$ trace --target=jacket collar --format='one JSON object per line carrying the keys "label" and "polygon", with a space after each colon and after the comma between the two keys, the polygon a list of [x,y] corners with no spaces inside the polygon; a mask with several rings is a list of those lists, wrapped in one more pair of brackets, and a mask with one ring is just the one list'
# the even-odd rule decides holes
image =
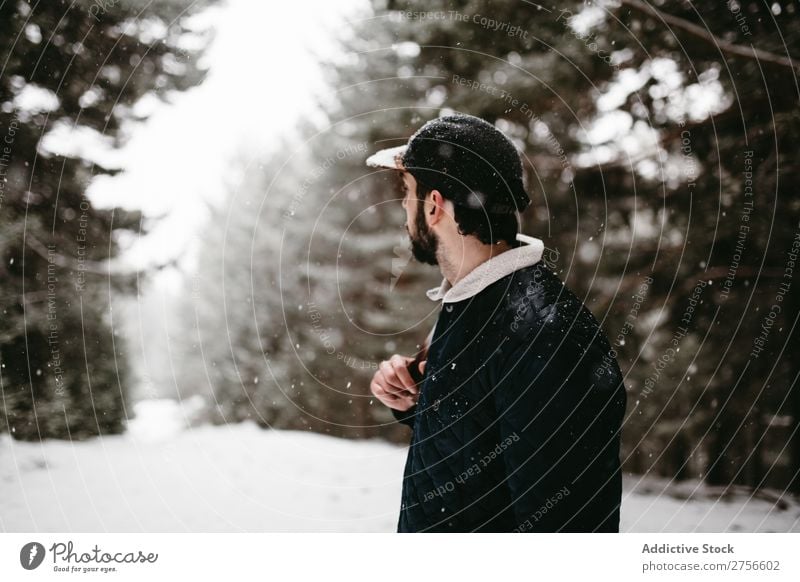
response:
{"label": "jacket collar", "polygon": [[489,259],[479,265],[453,286],[444,278],[439,287],[428,290],[427,295],[430,300],[446,303],[458,302],[476,295],[489,285],[519,269],[533,265],[541,259],[544,247],[543,240],[522,234],[517,234],[516,239],[524,244],[522,246],[511,249]]}

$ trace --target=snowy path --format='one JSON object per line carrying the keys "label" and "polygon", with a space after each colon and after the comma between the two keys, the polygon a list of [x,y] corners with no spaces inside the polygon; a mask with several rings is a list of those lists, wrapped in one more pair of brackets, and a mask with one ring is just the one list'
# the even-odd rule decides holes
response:
{"label": "snowy path", "polygon": [[[76,532],[117,531],[351,531],[392,532],[396,524],[405,449],[382,441],[351,441],[295,431],[264,431],[249,423],[217,427],[203,426],[183,431],[167,431],[160,435],[135,429],[124,435],[73,444],[63,441],[46,441],[44,445],[14,442],[6,435],[0,436],[0,531],[71,531]],[[800,531],[800,504],[791,500],[785,509],[777,509],[772,502],[739,495],[728,501],[715,501],[703,487],[689,503],[675,497],[692,489],[692,483],[670,488],[672,495],[662,494],[663,484],[654,478],[628,477],[625,482],[622,531]]]}
{"label": "snowy path", "polygon": [[392,531],[396,521],[404,456],[402,449],[383,442],[355,442],[299,432],[263,431],[251,423],[218,427],[200,427],[182,433],[169,442],[140,443],[125,435],[84,443],[54,441],[44,444],[12,443],[5,437],[0,446],[0,529],[7,531],[263,531]]}

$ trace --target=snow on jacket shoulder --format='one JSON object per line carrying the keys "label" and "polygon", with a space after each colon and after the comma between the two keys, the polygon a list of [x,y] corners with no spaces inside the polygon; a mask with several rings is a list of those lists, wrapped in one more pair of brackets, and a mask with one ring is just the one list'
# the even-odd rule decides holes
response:
{"label": "snow on jacket shoulder", "polygon": [[413,429],[405,468],[398,531],[618,531],[621,493],[619,434],[626,403],[624,381],[607,339],[593,314],[541,261],[500,278],[476,294],[458,302],[444,302],[431,343],[418,404],[406,412],[392,411],[397,419]]}

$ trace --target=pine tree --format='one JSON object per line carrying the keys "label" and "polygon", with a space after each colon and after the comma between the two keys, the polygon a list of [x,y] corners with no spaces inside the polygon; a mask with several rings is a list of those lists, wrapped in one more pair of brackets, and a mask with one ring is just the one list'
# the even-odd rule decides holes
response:
{"label": "pine tree", "polygon": [[137,212],[96,208],[85,194],[93,177],[117,173],[117,168],[106,168],[77,151],[54,151],[47,147],[49,137],[71,131],[90,135],[112,147],[120,144],[132,118],[132,106],[145,94],[157,93],[163,96],[200,82],[203,72],[196,67],[196,54],[179,48],[178,40],[185,31],[184,16],[207,3],[173,2],[39,2],[12,1],[0,3],[0,57],[5,66],[0,77],[0,270],[2,317],[0,321],[0,382],[4,410],[0,427],[18,439],[79,438],[122,431],[129,377],[124,339],[118,335],[112,306],[114,295],[135,290],[135,278],[118,263],[117,235],[124,231],[140,231],[141,219]]}
{"label": "pine tree", "polygon": [[[799,223],[792,147],[798,132],[796,66],[800,33],[793,4],[749,2],[651,3],[629,0],[614,4],[570,2],[551,5],[514,2],[438,1],[424,3],[379,0],[344,42],[346,56],[325,67],[335,94],[321,101],[330,124],[305,130],[307,166],[293,165],[282,172],[283,203],[292,207],[293,218],[277,226],[291,244],[279,253],[283,276],[293,273],[280,292],[299,306],[287,315],[284,344],[301,347],[285,361],[290,374],[304,373],[302,391],[319,409],[301,413],[315,429],[362,437],[390,418],[383,409],[369,406],[369,367],[394,352],[411,354],[435,320],[435,309],[420,292],[439,281],[436,272],[412,263],[403,268],[402,215],[390,172],[370,172],[362,163],[373,150],[403,143],[424,121],[454,110],[484,117],[511,136],[523,151],[532,207],[524,216],[523,230],[546,240],[545,259],[594,312],[619,354],[632,404],[623,436],[626,469],[680,477],[703,477],[716,484],[797,485],[800,472],[800,400],[791,348],[797,344],[797,293],[785,292]],[[328,354],[319,330],[327,331],[336,358]],[[255,259],[262,269],[275,260],[274,256]],[[597,132],[594,122],[602,122],[614,131]],[[299,308],[314,305],[315,318]]]}

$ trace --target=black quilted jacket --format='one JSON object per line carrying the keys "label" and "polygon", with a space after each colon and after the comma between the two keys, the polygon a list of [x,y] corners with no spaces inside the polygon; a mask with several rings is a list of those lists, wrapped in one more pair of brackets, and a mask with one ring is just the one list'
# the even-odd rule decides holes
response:
{"label": "black quilted jacket", "polygon": [[621,491],[619,432],[627,401],[622,375],[606,337],[594,316],[543,262],[539,262],[502,277],[469,299],[443,304],[432,338],[418,404],[407,412],[392,411],[397,419],[413,429],[404,475],[398,531],[505,532],[618,532]]}

